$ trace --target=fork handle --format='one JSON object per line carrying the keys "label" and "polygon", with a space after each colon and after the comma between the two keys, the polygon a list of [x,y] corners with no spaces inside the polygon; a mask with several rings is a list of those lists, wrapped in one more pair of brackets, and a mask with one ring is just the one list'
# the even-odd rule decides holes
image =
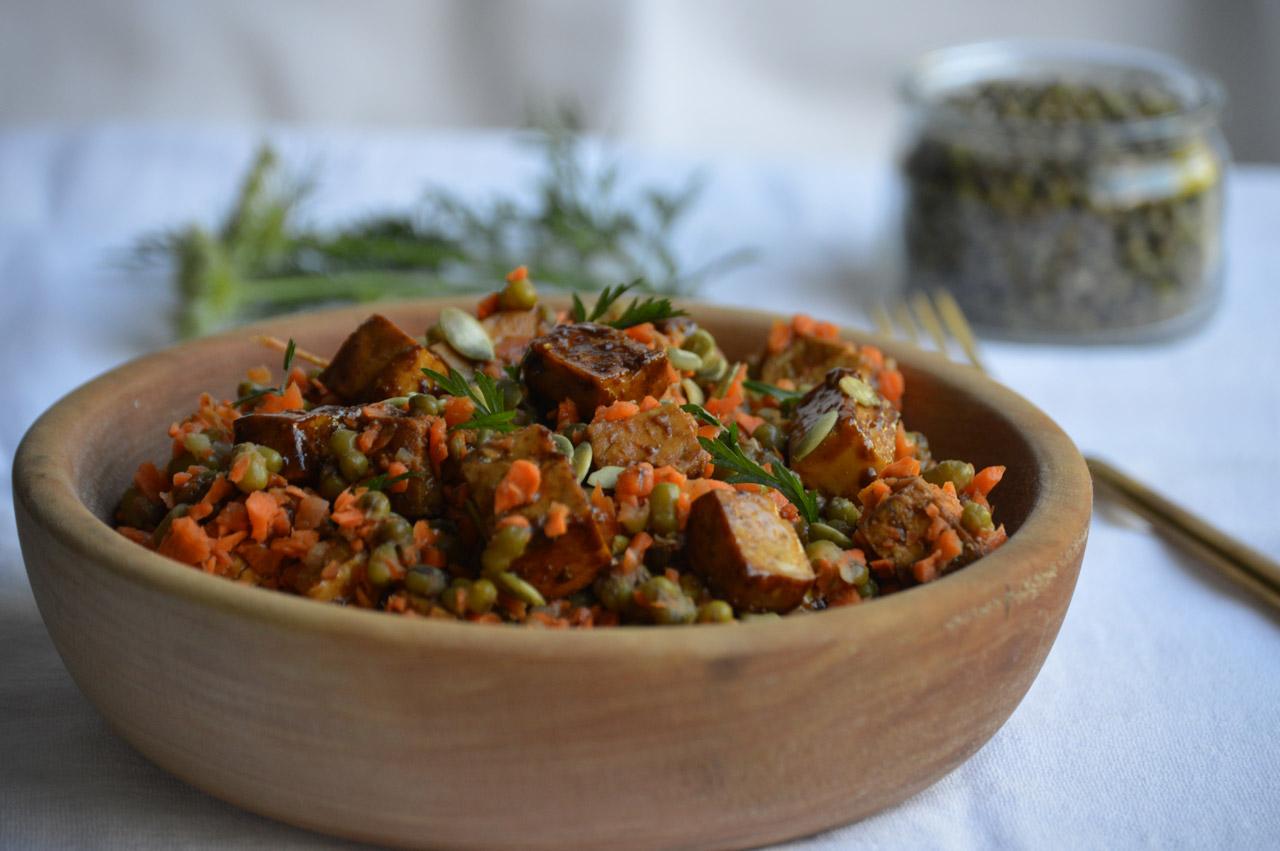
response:
{"label": "fork handle", "polygon": [[1170,540],[1195,554],[1224,576],[1249,590],[1276,609],[1280,611],[1280,565],[1156,493],[1101,459],[1086,456],[1086,462],[1095,482],[1103,485]]}

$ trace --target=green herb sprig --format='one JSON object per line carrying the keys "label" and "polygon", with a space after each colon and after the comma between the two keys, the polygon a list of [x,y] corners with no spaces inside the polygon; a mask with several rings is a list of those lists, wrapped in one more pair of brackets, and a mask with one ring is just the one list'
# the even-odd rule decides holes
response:
{"label": "green herb sprig", "polygon": [[470,419],[453,427],[455,429],[488,429],[501,432],[513,431],[516,427],[513,421],[518,410],[507,407],[505,396],[493,378],[482,372],[477,372],[471,381],[451,366],[447,376],[429,368],[420,370],[449,395],[470,398],[477,409]]}
{"label": "green herb sprig", "polygon": [[580,123],[571,109],[542,116],[524,139],[540,151],[544,167],[532,185],[482,204],[470,203],[442,186],[429,188],[418,206],[320,231],[297,222],[312,183],[286,174],[275,151],[265,146],[258,152],[224,221],[216,228],[193,224],[144,238],[136,248],[139,260],[165,263],[178,296],[175,323],[180,337],[198,336],[241,321],[323,303],[491,291],[510,269],[525,264],[541,286],[570,290],[598,290],[611,281],[643,279],[647,290],[669,293],[689,292],[705,279],[751,260],[752,251],[732,250],[692,269],[675,260],[674,235],[702,191],[696,175],[674,190],[623,182],[617,165],[599,163],[579,133]]}
{"label": "green herb sprig", "polygon": [[393,476],[384,473],[364,481],[359,485],[370,490],[385,490],[400,482],[415,478],[425,478],[426,474],[422,471],[411,471],[413,470]]}
{"label": "green herb sprig", "polygon": [[784,389],[765,382],[750,379],[743,382],[745,388],[755,393],[772,397],[781,402],[796,401],[804,397],[805,393],[800,391]]}
{"label": "green herb sprig", "polygon": [[243,396],[232,403],[234,407],[241,407],[268,395],[283,395],[287,390],[290,372],[295,355],[296,348],[294,339],[290,338],[287,343],[283,359],[281,384],[277,387],[268,387],[259,389]]}
{"label": "green herb sprig", "polygon": [[804,519],[809,523],[817,522],[820,518],[815,494],[805,488],[798,475],[777,460],[771,464],[772,472],[766,469],[745,454],[739,443],[739,431],[737,422],[727,427],[716,417],[699,405],[690,403],[682,406],[683,410],[720,429],[715,438],[699,437],[699,442],[711,455],[716,466],[731,471],[729,483],[752,483],[774,488],[795,505]]}
{"label": "green herb sprig", "polygon": [[[604,323],[614,328],[622,330],[649,322],[656,322],[675,317],[688,315],[686,311],[674,307],[668,298],[651,296],[643,300],[633,299],[618,318]],[[605,288],[589,313],[577,293],[573,293],[573,305],[571,314],[575,322],[593,322],[607,315],[618,298],[631,289],[643,285],[643,281],[638,279],[628,284]]]}

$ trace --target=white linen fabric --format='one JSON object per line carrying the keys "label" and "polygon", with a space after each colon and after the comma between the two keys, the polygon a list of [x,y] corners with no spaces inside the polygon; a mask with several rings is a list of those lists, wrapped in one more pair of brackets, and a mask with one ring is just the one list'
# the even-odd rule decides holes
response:
{"label": "white linen fabric", "polygon": [[[162,277],[129,269],[121,262],[138,234],[222,211],[261,134],[249,129],[114,127],[0,133],[0,396],[8,413],[0,421],[0,847],[330,847],[345,843],[284,826],[220,803],[151,766],[111,731],[70,681],[47,636],[26,583],[15,531],[9,480],[13,453],[26,427],[56,398],[94,374],[169,340],[164,312],[171,303]],[[978,754],[938,784],[888,812],[796,844],[818,847],[1264,847],[1280,840],[1280,620],[1138,525],[1099,510],[1073,603],[1041,674],[1011,719]],[[1084,448],[1111,459],[1265,552],[1280,552],[1274,484],[1280,480],[1280,310],[1279,169],[1241,168],[1234,172],[1229,194],[1227,290],[1220,310],[1198,335],[1163,346],[1085,348],[988,344],[984,351],[995,375],[1049,412]],[[704,246],[756,246],[760,261],[709,284],[702,297],[858,324],[853,288],[878,279],[893,183],[885,170],[733,160],[708,168],[709,186],[681,241],[691,262]],[[411,202],[427,181],[441,181],[475,198],[529,180],[538,164],[506,134],[379,134],[274,131],[269,134],[290,161],[315,164],[322,183],[309,209],[320,222]],[[620,151],[629,174],[672,181],[694,164],[673,155]]]}

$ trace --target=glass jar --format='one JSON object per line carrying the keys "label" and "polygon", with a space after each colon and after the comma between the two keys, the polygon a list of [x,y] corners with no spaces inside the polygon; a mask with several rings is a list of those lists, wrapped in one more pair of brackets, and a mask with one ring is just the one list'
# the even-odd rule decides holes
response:
{"label": "glass jar", "polygon": [[904,187],[904,264],[907,290],[949,290],[981,333],[1025,340],[1106,342],[1164,337],[1192,328],[1207,316],[1220,294],[1223,187],[1229,155],[1219,126],[1224,101],[1218,84],[1168,57],[1134,49],[1081,43],[1017,41],[961,46],[925,56],[902,88],[909,108],[908,138],[901,164]]}

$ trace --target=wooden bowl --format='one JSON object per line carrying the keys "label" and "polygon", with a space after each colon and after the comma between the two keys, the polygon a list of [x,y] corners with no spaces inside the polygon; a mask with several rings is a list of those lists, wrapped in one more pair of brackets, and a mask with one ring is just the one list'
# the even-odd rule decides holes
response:
{"label": "wooden bowl", "polygon": [[[935,454],[1009,466],[995,503],[1012,536],[1000,550],[952,576],[869,604],[750,625],[550,631],[407,619],[244,586],[169,561],[126,540],[104,522],[139,463],[167,453],[166,427],[193,409],[202,389],[229,394],[246,368],[278,360],[249,339],[252,333],[269,332],[316,351],[330,352],[371,308],[357,307],[284,318],[137,359],[81,387],[53,406],[27,433],[15,462],[14,489],[21,543],[38,607],[72,677],[117,731],[157,765],[221,799],[301,827],[378,843],[463,848],[749,846],[800,836],[865,817],[930,785],[972,755],[1010,715],[1035,678],[1064,617],[1083,554],[1091,508],[1090,482],[1082,459],[1065,433],[1026,400],[965,367],[875,338],[902,365],[907,379],[906,420],[929,435]],[[694,313],[732,355],[744,356],[762,345],[772,317],[763,313],[694,304]],[[409,329],[424,329],[447,301],[424,301],[377,308]]]}

